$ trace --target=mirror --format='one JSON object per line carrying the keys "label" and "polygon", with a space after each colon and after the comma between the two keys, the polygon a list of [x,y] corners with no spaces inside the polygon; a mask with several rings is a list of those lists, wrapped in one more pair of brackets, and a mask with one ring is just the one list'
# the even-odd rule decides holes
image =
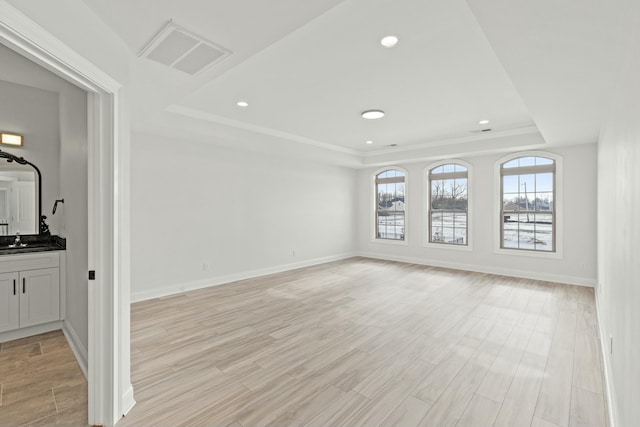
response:
{"label": "mirror", "polygon": [[0,150],[0,158],[5,158],[6,162],[0,161],[0,236],[13,235],[17,234],[26,235],[41,234],[41,197],[40,193],[41,183],[40,171],[36,166],[20,157]]}

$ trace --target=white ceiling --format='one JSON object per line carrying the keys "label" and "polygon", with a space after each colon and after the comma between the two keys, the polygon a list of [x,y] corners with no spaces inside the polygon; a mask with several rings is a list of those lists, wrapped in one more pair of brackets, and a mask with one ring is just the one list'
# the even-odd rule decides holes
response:
{"label": "white ceiling", "polygon": [[[128,46],[132,55],[131,81],[132,117],[134,125],[141,122],[186,94],[199,88],[280,39],[337,4],[341,0],[315,0],[311,2],[294,0],[183,0],[179,1],[165,0],[83,0]],[[232,55],[217,66],[195,77],[163,66],[153,61],[137,57],[147,44],[165,25],[170,19],[189,30],[232,51]]]}
{"label": "white ceiling", "polygon": [[[259,144],[289,144],[292,151],[313,147],[351,158],[353,165],[361,165],[538,146],[596,142],[610,78],[617,14],[612,2],[539,0],[532,2],[505,0],[317,0],[304,2],[293,0],[252,0],[230,1],[84,0],[125,42],[132,54],[132,123],[133,129],[194,137],[232,144],[249,137]],[[234,52],[231,56],[200,75],[191,76],[136,56],[168,19]],[[386,117],[376,121],[362,120],[360,111],[375,108],[386,110]],[[394,49],[380,47],[379,39],[386,34],[398,34],[401,43]],[[236,106],[239,98],[251,103],[243,109]],[[490,125],[478,125],[480,119],[490,119]],[[477,133],[488,126],[492,133]]]}
{"label": "white ceiling", "polygon": [[[431,1],[417,0],[389,1],[352,0],[345,2],[283,39],[183,99],[180,105],[258,126],[275,129],[356,150],[374,150],[393,143],[401,146],[439,137],[465,136],[484,127],[478,124],[479,119],[490,118],[492,129],[508,129],[533,125],[527,110],[486,40],[464,0]],[[381,120],[364,120],[359,116],[363,110],[381,108],[388,114]],[[401,39],[394,49],[383,48],[378,41],[387,34],[397,34]],[[248,109],[237,108],[236,101],[240,97],[251,103]],[[365,145],[365,140],[373,140],[375,144]]]}
{"label": "white ceiling", "polygon": [[575,1],[537,0],[532,2],[507,0],[467,0],[490,43],[520,94],[525,101],[543,137],[550,145],[590,143],[596,142],[604,115],[607,110],[613,73],[618,55],[620,20],[624,18],[625,8],[620,0],[585,0]]}

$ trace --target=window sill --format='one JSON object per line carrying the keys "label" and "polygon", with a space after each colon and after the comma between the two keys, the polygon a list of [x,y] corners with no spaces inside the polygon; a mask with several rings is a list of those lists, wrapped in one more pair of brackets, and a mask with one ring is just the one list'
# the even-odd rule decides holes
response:
{"label": "window sill", "polygon": [[398,240],[384,239],[372,238],[371,241],[373,243],[378,243],[394,245],[407,246],[409,242],[405,239],[406,240]]}
{"label": "window sill", "polygon": [[465,245],[445,244],[428,242],[423,244],[424,247],[434,249],[438,249],[460,251],[465,251],[469,252],[473,249],[471,244]]}

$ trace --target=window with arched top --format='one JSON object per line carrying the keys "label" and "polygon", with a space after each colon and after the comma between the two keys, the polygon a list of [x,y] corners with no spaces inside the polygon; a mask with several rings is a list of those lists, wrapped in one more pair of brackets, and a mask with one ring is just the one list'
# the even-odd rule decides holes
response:
{"label": "window with arched top", "polygon": [[556,252],[556,182],[557,162],[553,155],[548,157],[543,154],[521,156],[509,159],[500,164],[500,188],[501,200],[500,223],[500,248],[529,251],[548,252]]}
{"label": "window with arched top", "polygon": [[405,241],[405,215],[406,193],[406,175],[404,171],[390,168],[380,172],[375,175],[375,195],[376,199],[375,212],[375,238],[384,240],[401,241]]}
{"label": "window with arched top", "polygon": [[468,188],[469,178],[469,166],[458,163],[453,162],[449,163],[439,163],[427,169],[428,231],[428,243],[461,246],[468,246],[469,240],[469,232],[468,228],[469,218],[469,192]]}

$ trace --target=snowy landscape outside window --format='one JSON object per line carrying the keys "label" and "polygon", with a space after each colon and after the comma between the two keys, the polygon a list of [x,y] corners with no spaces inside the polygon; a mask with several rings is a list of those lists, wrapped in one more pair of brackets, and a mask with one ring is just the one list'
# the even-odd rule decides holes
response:
{"label": "snowy landscape outside window", "polygon": [[430,170],[428,175],[429,195],[429,242],[434,243],[456,245],[468,245],[468,231],[467,227],[468,215],[468,169],[464,166],[452,163],[438,166]]}
{"label": "snowy landscape outside window", "polygon": [[554,201],[556,166],[556,162],[551,158],[532,156],[514,158],[500,165],[501,180],[501,248],[506,249],[515,249],[535,251],[555,252],[555,205]]}
{"label": "snowy landscape outside window", "polygon": [[405,173],[399,170],[392,169],[386,170],[376,175],[375,180],[376,202],[376,238],[381,239],[405,241]]}

